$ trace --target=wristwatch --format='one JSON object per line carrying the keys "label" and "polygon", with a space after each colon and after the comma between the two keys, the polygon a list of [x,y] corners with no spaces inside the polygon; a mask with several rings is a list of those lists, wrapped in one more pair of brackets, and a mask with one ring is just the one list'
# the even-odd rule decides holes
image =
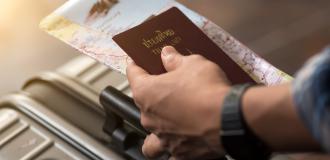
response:
{"label": "wristwatch", "polygon": [[222,108],[220,138],[226,153],[231,157],[236,160],[269,160],[271,153],[269,149],[266,144],[255,135],[249,128],[245,121],[244,116],[242,112],[242,107],[241,103],[242,97],[244,93],[248,88],[252,86],[252,84],[245,84],[233,86],[230,92],[226,96],[224,100]]}

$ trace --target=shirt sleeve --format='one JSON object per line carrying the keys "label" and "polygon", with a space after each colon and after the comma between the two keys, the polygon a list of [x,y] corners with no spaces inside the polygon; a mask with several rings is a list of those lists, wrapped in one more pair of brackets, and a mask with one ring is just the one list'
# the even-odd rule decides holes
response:
{"label": "shirt sleeve", "polygon": [[311,132],[314,137],[322,146],[324,150],[330,153],[330,47],[329,47],[308,61],[306,64],[298,73],[295,80],[293,82],[293,94],[294,102],[297,108],[299,114],[307,127]]}

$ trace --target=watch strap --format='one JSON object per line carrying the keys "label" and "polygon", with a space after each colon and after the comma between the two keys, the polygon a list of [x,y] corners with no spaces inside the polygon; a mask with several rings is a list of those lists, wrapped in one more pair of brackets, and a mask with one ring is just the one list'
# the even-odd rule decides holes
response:
{"label": "watch strap", "polygon": [[230,156],[236,160],[265,160],[269,159],[271,153],[268,148],[249,128],[245,121],[242,111],[241,103],[243,94],[248,88],[252,86],[252,84],[245,84],[233,86],[230,92],[226,96],[224,100],[222,111],[221,130],[220,134],[222,143],[225,150]]}

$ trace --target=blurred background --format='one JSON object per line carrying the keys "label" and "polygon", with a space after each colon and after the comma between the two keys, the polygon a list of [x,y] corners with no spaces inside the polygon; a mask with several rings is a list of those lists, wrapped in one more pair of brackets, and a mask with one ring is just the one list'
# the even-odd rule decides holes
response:
{"label": "blurred background", "polygon": [[[294,74],[307,58],[316,53],[330,43],[330,0],[325,0],[321,1],[317,0],[251,0],[247,1],[243,0],[179,0],[183,4],[209,18],[222,27],[261,56],[282,70],[292,75]],[[18,90],[27,79],[43,71],[53,70],[78,55],[79,53],[67,45],[39,30],[38,25],[41,19],[65,2],[65,0],[0,0],[0,95],[10,92]]]}

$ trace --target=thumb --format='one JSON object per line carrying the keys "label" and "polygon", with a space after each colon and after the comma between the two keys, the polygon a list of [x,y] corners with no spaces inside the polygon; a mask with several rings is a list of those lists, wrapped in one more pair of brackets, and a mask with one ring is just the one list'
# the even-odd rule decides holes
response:
{"label": "thumb", "polygon": [[175,48],[171,46],[168,46],[163,48],[161,56],[164,67],[168,72],[172,71],[179,67],[181,65],[183,57]]}

